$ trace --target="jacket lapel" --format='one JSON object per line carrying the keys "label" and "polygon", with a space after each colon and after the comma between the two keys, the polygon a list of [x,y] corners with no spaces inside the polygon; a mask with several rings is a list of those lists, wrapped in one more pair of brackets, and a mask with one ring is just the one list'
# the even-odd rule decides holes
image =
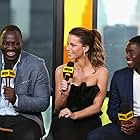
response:
{"label": "jacket lapel", "polygon": [[21,52],[21,57],[20,61],[17,66],[16,76],[15,81],[15,87],[16,87],[18,83],[22,82],[22,79],[21,74],[23,70],[24,72],[24,69],[21,64],[22,64],[22,61],[24,57],[24,51]]}
{"label": "jacket lapel", "polygon": [[133,108],[133,70],[131,69],[130,68],[127,75],[126,86],[127,84],[126,89],[126,93],[127,95],[126,94],[128,102],[131,108]]}

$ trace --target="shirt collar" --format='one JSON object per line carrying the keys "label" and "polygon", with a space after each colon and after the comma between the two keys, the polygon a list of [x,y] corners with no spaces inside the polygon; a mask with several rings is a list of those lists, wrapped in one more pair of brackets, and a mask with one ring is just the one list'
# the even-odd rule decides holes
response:
{"label": "shirt collar", "polygon": [[140,74],[138,74],[134,69],[134,80],[139,79],[140,79]]}
{"label": "shirt collar", "polygon": [[[2,65],[3,69],[5,65],[4,59],[4,55],[2,53]],[[18,60],[15,65],[14,68],[21,60],[21,55],[20,53]]]}

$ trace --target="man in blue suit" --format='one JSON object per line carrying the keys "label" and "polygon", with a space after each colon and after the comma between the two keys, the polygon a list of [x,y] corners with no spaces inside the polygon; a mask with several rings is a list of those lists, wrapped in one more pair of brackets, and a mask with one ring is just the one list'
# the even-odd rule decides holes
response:
{"label": "man in blue suit", "polygon": [[[48,71],[45,65],[44,60],[34,55],[22,50],[23,45],[22,36],[21,30],[16,26],[12,25],[8,25],[1,30],[0,37],[0,45],[1,49],[0,54],[0,64],[1,76],[0,81],[1,79],[0,86],[0,140],[39,140],[44,131],[43,127],[43,123],[41,115],[41,112],[46,110],[49,106],[50,84]],[[4,72],[8,69],[14,73],[15,71],[15,78],[10,77],[11,76],[4,77]]]}
{"label": "man in blue suit", "polygon": [[[122,69],[115,72],[112,79],[110,89],[110,95],[107,113],[112,123],[106,125],[101,127],[94,130],[88,134],[87,140],[139,140],[140,138],[140,36],[135,36],[128,41],[126,49],[126,58],[128,66],[128,67]],[[121,120],[118,118],[118,114],[120,110],[120,105],[124,103],[127,104],[132,110],[134,114],[134,117],[128,121],[129,120]],[[125,111],[128,108],[124,108]]]}

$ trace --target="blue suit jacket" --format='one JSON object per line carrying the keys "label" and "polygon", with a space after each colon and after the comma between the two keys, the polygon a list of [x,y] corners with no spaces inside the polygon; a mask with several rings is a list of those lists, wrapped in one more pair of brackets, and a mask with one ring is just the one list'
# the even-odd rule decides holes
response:
{"label": "blue suit jacket", "polygon": [[[19,114],[24,116],[35,121],[40,125],[42,131],[43,133],[43,123],[41,115],[41,112],[46,110],[47,109],[49,105],[50,87],[50,83],[48,71],[45,65],[44,60],[36,56],[24,51],[22,51],[21,54],[21,59],[17,66],[16,77],[14,80],[14,82],[15,92],[18,97],[18,107],[15,108],[16,111],[20,113]],[[0,69],[2,69],[2,65],[1,54],[0,52]],[[1,83],[0,82],[0,87],[1,87]]]}
{"label": "blue suit jacket", "polygon": [[120,108],[120,103],[128,103],[131,108],[133,109],[133,70],[127,67],[125,68],[124,68],[115,72],[112,79],[110,89],[110,97],[108,106],[108,110],[107,112],[109,117],[112,122],[116,122],[118,117],[117,116],[118,112]]}

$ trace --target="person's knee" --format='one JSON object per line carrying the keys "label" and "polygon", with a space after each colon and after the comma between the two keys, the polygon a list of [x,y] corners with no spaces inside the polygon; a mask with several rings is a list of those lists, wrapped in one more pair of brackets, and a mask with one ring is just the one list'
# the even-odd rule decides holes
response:
{"label": "person's knee", "polygon": [[27,129],[24,130],[24,132],[22,128],[20,131],[20,129],[16,131],[15,130],[15,134],[16,140],[39,140],[41,136],[41,132],[40,127],[39,128],[37,124],[35,128],[35,124],[34,126],[30,125],[31,126]]}
{"label": "person's knee", "polygon": [[18,139],[23,140],[39,140],[41,136],[40,133],[38,133],[34,131],[28,131],[27,133],[27,131],[23,133],[24,134],[19,136],[18,134],[17,139],[20,140]]}
{"label": "person's knee", "polygon": [[85,140],[92,140],[93,138],[93,137],[90,132],[87,136],[87,139]]}
{"label": "person's knee", "polygon": [[88,133],[87,138],[87,140],[99,140],[101,135],[98,130],[99,129],[95,130],[94,130]]}

